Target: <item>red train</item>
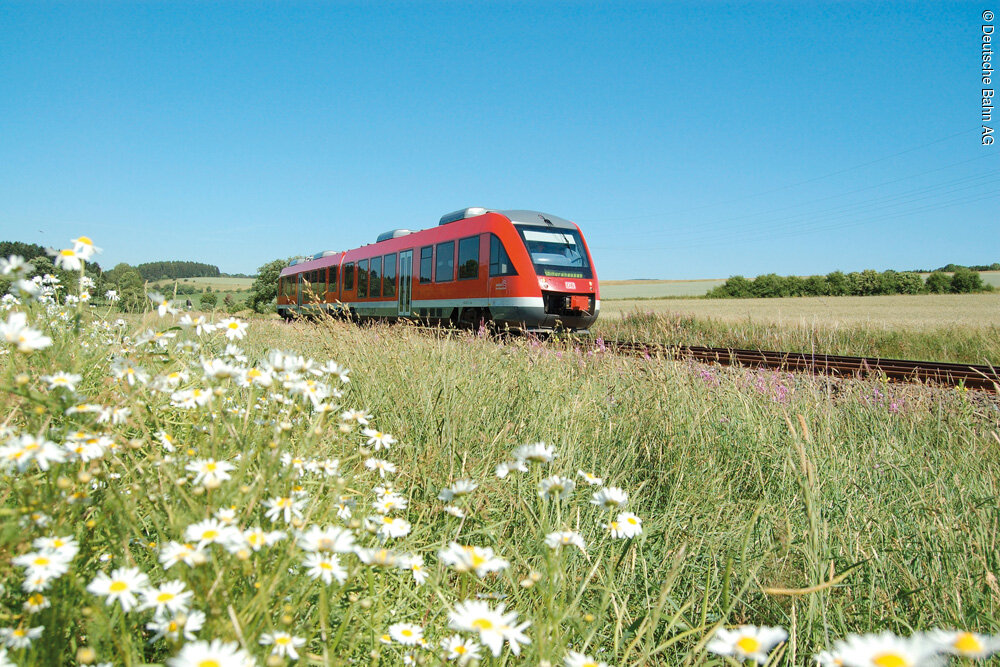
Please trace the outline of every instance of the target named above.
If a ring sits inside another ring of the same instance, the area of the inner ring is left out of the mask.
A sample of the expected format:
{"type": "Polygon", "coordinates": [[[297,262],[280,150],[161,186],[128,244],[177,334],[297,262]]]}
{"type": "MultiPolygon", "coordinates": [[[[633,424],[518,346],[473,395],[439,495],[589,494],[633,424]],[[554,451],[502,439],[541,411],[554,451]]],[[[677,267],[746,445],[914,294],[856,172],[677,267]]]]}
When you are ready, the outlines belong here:
{"type": "Polygon", "coordinates": [[[322,311],[347,314],[358,319],[412,319],[432,323],[477,326],[484,321],[528,331],[557,329],[586,330],[596,319],[600,309],[599,285],[589,250],[577,224],[538,211],[468,208],[443,216],[438,226],[420,231],[397,229],[380,235],[376,243],[344,252],[326,251],[306,260],[296,260],[280,273],[277,311],[285,318],[322,311]]]}

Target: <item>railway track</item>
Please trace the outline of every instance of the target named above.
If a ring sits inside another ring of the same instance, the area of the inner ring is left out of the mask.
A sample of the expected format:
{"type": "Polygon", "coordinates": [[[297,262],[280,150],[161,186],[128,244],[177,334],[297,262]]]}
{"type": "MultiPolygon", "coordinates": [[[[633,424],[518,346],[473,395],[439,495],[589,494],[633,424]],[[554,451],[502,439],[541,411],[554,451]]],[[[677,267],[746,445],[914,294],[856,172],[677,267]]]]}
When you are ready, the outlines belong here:
{"type": "Polygon", "coordinates": [[[615,353],[638,356],[659,356],[678,359],[691,359],[702,362],[799,372],[807,372],[842,377],[885,377],[891,380],[964,387],[972,389],[1000,392],[1000,376],[997,369],[987,365],[981,365],[857,357],[833,355],[768,351],[679,345],[675,346],[622,341],[606,341],[602,344],[615,353]]]}

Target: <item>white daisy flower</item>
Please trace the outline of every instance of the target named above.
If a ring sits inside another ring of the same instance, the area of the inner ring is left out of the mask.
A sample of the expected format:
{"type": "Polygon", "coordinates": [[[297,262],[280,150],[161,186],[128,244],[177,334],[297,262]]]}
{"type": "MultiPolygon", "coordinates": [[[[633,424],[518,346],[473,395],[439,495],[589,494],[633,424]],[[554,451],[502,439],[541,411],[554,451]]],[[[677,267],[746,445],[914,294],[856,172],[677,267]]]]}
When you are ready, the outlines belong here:
{"type": "Polygon", "coordinates": [[[481,657],[480,652],[481,646],[473,640],[464,638],[456,634],[441,640],[441,646],[447,653],[447,659],[450,661],[456,661],[461,667],[474,660],[479,661],[481,657]]]}
{"type": "Polygon", "coordinates": [[[235,469],[234,465],[226,461],[217,461],[213,458],[206,459],[195,459],[188,463],[185,467],[188,472],[196,473],[192,483],[196,485],[202,484],[207,488],[218,488],[223,481],[227,481],[232,478],[229,473],[235,469]]]}
{"type": "Polygon", "coordinates": [[[299,655],[296,649],[304,646],[306,642],[305,638],[294,636],[289,633],[281,631],[277,631],[273,633],[263,633],[259,639],[260,644],[266,646],[272,646],[271,654],[288,658],[293,661],[299,659],[299,655]]]}
{"type": "Polygon", "coordinates": [[[167,666],[172,667],[246,667],[257,663],[251,655],[239,647],[237,642],[224,642],[218,639],[214,639],[210,642],[204,641],[194,641],[183,645],[177,655],[167,660],[167,666]]]}
{"type": "Polygon", "coordinates": [[[159,559],[165,571],[178,563],[183,563],[191,567],[205,563],[208,557],[206,553],[201,545],[182,544],[172,540],[162,547],[160,552],[159,559]]]}
{"type": "Polygon", "coordinates": [[[498,572],[509,567],[509,561],[496,556],[490,547],[464,546],[456,542],[451,542],[447,548],[440,550],[438,555],[441,562],[460,572],[474,572],[480,578],[491,572],[498,572]]]}
{"type": "Polygon", "coordinates": [[[940,647],[922,635],[915,635],[907,638],[899,637],[887,630],[879,634],[849,635],[846,639],[835,642],[834,651],[840,655],[846,667],[881,667],[888,665],[895,667],[934,667],[946,665],[947,658],[939,654],[940,647]]]}
{"type": "Polygon", "coordinates": [[[628,500],[628,493],[619,488],[611,486],[603,488],[594,493],[590,502],[595,505],[602,508],[611,510],[626,507],[628,500]]]}
{"type": "Polygon", "coordinates": [[[564,656],[564,663],[565,667],[608,667],[607,663],[598,661],[590,656],[574,651],[568,651],[566,656],[564,656]]]}
{"type": "Polygon", "coordinates": [[[582,470],[578,470],[578,476],[582,478],[587,485],[595,486],[599,486],[603,484],[603,479],[589,472],[586,472],[582,470]]]}
{"type": "Polygon", "coordinates": [[[327,584],[331,584],[333,579],[336,579],[338,583],[343,584],[347,578],[347,571],[340,563],[336,554],[330,553],[311,553],[305,558],[304,565],[308,568],[307,575],[314,579],[320,579],[327,584]]]}
{"type": "Polygon", "coordinates": [[[308,552],[323,552],[350,553],[354,551],[355,545],[355,537],[349,530],[335,526],[320,527],[313,525],[297,537],[297,545],[302,549],[308,552]]]}
{"type": "Polygon", "coordinates": [[[552,461],[556,455],[554,447],[547,445],[543,442],[538,442],[519,446],[513,453],[514,459],[522,462],[543,463],[548,463],[552,461]]]}
{"type": "Polygon", "coordinates": [[[407,646],[414,646],[422,643],[423,635],[423,628],[418,625],[410,623],[398,623],[391,625],[388,629],[388,633],[392,639],[401,644],[407,646]]]}
{"type": "Polygon", "coordinates": [[[184,582],[177,580],[161,583],[157,588],[151,588],[141,591],[143,600],[139,610],[154,609],[154,615],[158,618],[185,613],[189,610],[193,592],[187,590],[184,582]]]}
{"type": "Polygon", "coordinates": [[[953,631],[936,629],[926,633],[926,639],[939,647],[940,652],[971,659],[983,660],[1000,651],[1000,637],[984,635],[965,631],[953,631]]]}
{"type": "Polygon", "coordinates": [[[196,641],[196,633],[201,630],[207,617],[202,611],[194,610],[188,613],[179,615],[172,618],[158,618],[147,624],[146,628],[154,633],[149,643],[165,638],[176,644],[182,638],[188,641],[196,641]]]}
{"type": "Polygon", "coordinates": [[[616,519],[611,521],[606,527],[610,530],[612,538],[621,539],[625,539],[632,538],[642,533],[641,524],[641,519],[631,512],[622,512],[617,515],[616,519]]]}
{"type": "Polygon", "coordinates": [[[29,628],[19,627],[15,628],[0,628],[0,640],[7,648],[16,649],[24,649],[29,647],[33,641],[41,636],[44,630],[44,626],[40,626],[29,628]]]}
{"type": "Polygon", "coordinates": [[[788,638],[788,633],[783,628],[763,626],[744,625],[732,630],[720,628],[706,646],[706,650],[717,655],[730,656],[738,662],[750,660],[756,663],[762,663],[767,662],[770,652],[779,644],[788,638]]]}
{"type": "Polygon", "coordinates": [[[539,496],[547,500],[556,498],[563,500],[569,497],[575,489],[575,483],[571,478],[555,475],[544,479],[539,483],[538,492],[539,496]]]}
{"type": "Polygon", "coordinates": [[[373,447],[376,452],[382,449],[390,449],[391,445],[396,444],[397,440],[390,434],[369,428],[364,428],[361,433],[368,438],[366,445],[373,447]]]}
{"type": "Polygon", "coordinates": [[[366,467],[372,470],[378,470],[380,477],[384,478],[387,474],[391,474],[395,473],[397,469],[394,463],[381,459],[373,458],[368,458],[365,462],[366,467]]]}
{"type": "Polygon", "coordinates": [[[230,317],[221,320],[216,327],[224,333],[228,340],[244,339],[248,327],[248,323],[242,321],[237,318],[230,317]]]}
{"type": "Polygon", "coordinates": [[[119,568],[112,571],[110,575],[100,571],[87,587],[87,590],[93,594],[105,596],[107,605],[111,605],[115,602],[119,602],[124,612],[128,612],[138,604],[137,594],[149,585],[149,577],[137,568],[119,568]]]}
{"type": "Polygon", "coordinates": [[[479,640],[489,648],[495,657],[500,655],[504,641],[506,640],[513,654],[520,655],[520,644],[530,644],[530,639],[522,632],[531,624],[527,622],[517,625],[517,612],[505,612],[505,606],[501,603],[495,610],[486,603],[479,601],[466,601],[457,604],[449,614],[449,627],[460,632],[478,633],[479,640]]]}
{"type": "Polygon", "coordinates": [[[583,552],[586,552],[586,546],[583,538],[580,533],[573,531],[556,531],[546,535],[545,539],[545,543],[550,549],[557,550],[567,546],[575,546],[583,552]]]}
{"type": "Polygon", "coordinates": [[[470,479],[463,479],[455,482],[451,485],[442,489],[438,496],[438,499],[446,502],[450,502],[456,498],[467,495],[478,488],[478,484],[474,481],[470,479]]]}
{"type": "Polygon", "coordinates": [[[303,498],[298,499],[290,497],[276,497],[262,502],[267,509],[265,516],[273,522],[277,522],[280,516],[287,523],[291,523],[293,518],[302,519],[302,511],[308,503],[307,499],[303,498]]]}

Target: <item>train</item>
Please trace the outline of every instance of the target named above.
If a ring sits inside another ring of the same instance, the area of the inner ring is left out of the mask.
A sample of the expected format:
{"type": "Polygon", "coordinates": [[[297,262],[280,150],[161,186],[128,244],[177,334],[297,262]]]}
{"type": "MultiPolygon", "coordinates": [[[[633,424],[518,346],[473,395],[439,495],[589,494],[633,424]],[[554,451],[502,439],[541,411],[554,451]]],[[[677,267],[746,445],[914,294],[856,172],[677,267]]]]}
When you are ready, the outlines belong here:
{"type": "Polygon", "coordinates": [[[394,229],[379,235],[376,242],[352,250],[320,252],[309,258],[295,260],[279,274],[277,311],[284,318],[323,315],[344,315],[356,320],[411,320],[423,323],[470,327],[491,326],[528,332],[559,330],[585,332],[597,319],[600,309],[599,283],[590,251],[579,227],[569,220],[533,210],[496,210],[473,206],[443,215],[437,226],[422,230],[394,229]]]}

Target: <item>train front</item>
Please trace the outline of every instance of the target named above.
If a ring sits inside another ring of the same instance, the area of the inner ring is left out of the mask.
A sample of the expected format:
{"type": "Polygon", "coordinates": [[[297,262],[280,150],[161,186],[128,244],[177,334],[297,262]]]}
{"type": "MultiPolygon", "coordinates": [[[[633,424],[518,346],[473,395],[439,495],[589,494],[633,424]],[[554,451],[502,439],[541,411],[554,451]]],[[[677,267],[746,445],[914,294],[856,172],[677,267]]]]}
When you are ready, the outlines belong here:
{"type": "Polygon", "coordinates": [[[526,249],[536,275],[541,296],[541,308],[534,307],[525,319],[529,328],[578,330],[586,330],[596,321],[600,308],[599,284],[588,247],[577,225],[564,219],[535,211],[501,211],[511,221],[526,249]]]}

